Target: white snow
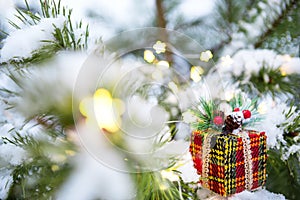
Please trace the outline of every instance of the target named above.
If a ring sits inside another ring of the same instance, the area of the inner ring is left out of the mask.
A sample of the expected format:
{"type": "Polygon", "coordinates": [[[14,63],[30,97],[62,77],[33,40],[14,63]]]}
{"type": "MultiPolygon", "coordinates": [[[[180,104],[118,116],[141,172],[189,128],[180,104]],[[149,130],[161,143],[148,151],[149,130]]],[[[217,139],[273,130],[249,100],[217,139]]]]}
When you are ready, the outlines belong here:
{"type": "Polygon", "coordinates": [[[215,3],[215,0],[206,0],[202,1],[194,0],[186,0],[181,2],[178,9],[175,10],[177,11],[175,12],[180,13],[187,17],[187,19],[195,19],[206,15],[210,13],[214,7],[215,3]]]}
{"type": "Polygon", "coordinates": [[[0,167],[2,162],[8,164],[13,165],[17,165],[21,163],[26,157],[26,151],[23,149],[19,147],[12,144],[4,144],[2,141],[2,137],[5,137],[12,140],[13,132],[9,132],[10,129],[20,126],[23,121],[21,117],[18,114],[5,109],[6,105],[0,100],[0,123],[4,123],[0,125],[0,167]]]}
{"type": "Polygon", "coordinates": [[[176,169],[177,170],[182,173],[181,176],[181,177],[185,183],[192,182],[198,182],[200,177],[197,173],[197,171],[194,167],[194,164],[192,160],[192,156],[191,156],[190,152],[187,152],[182,158],[180,163],[178,164],[181,166],[176,169]],[[182,163],[184,164],[181,165],[181,162],[182,163]]]}
{"type": "Polygon", "coordinates": [[[7,20],[5,19],[10,19],[14,18],[15,9],[14,8],[14,4],[13,0],[0,0],[0,25],[1,29],[5,31],[6,32],[10,32],[8,31],[9,27],[9,24],[7,20]]]}
{"type": "Polygon", "coordinates": [[[75,134],[81,141],[82,151],[74,158],[74,162],[72,164],[75,168],[68,179],[64,182],[63,186],[60,188],[56,199],[61,199],[65,200],[72,199],[105,199],[120,200],[133,198],[134,192],[133,193],[134,187],[131,177],[130,170],[127,165],[122,151],[114,146],[106,137],[103,133],[99,132],[99,129],[92,124],[82,122],[77,124],[75,134]]]}
{"type": "Polygon", "coordinates": [[[73,18],[77,21],[82,20],[86,24],[90,24],[90,38],[94,39],[101,38],[106,40],[110,38],[120,30],[125,30],[145,27],[149,26],[149,22],[151,20],[155,13],[153,13],[154,7],[154,1],[145,1],[141,4],[138,0],[112,0],[108,1],[102,0],[64,0],[61,5],[66,5],[73,10],[73,18]]]}
{"type": "MultiPolygon", "coordinates": [[[[216,66],[217,69],[220,74],[223,81],[228,82],[233,76],[241,76],[243,73],[245,76],[241,83],[247,83],[252,75],[255,74],[257,75],[258,73],[263,67],[268,69],[279,69],[282,75],[289,75],[295,73],[300,74],[300,59],[296,57],[291,57],[288,55],[278,55],[274,50],[260,49],[253,50],[251,49],[244,49],[238,51],[232,58],[228,55],[223,57],[216,66]]],[[[270,77],[266,74],[264,74],[264,81],[268,82],[270,77]]]]}
{"type": "Polygon", "coordinates": [[[16,98],[17,108],[23,115],[27,116],[31,116],[39,111],[45,109],[46,111],[48,107],[55,106],[64,105],[70,102],[66,102],[67,99],[72,97],[72,93],[74,85],[76,81],[79,71],[87,56],[86,53],[78,52],[60,52],[54,59],[46,63],[39,66],[33,66],[30,70],[26,77],[21,80],[24,89],[22,98],[22,102],[17,99],[16,98]],[[48,99],[50,95],[52,98],[48,99]],[[37,98],[40,101],[36,101],[37,98]]]}
{"type": "Polygon", "coordinates": [[[282,127],[277,128],[279,127],[276,126],[282,124],[286,120],[284,115],[283,112],[288,110],[290,108],[284,103],[275,101],[270,97],[261,100],[261,109],[264,111],[258,111],[264,113],[261,113],[264,118],[262,122],[258,123],[254,128],[257,130],[261,131],[265,131],[267,136],[267,143],[268,147],[276,147],[280,144],[278,143],[281,142],[285,143],[284,139],[283,138],[283,134],[284,132],[282,127]]]}
{"type": "Polygon", "coordinates": [[[12,171],[10,170],[9,170],[4,169],[0,170],[0,199],[4,199],[7,198],[7,195],[11,185],[13,183],[13,179],[11,175],[10,175],[12,171]]]}
{"type": "Polygon", "coordinates": [[[13,6],[14,5],[12,0],[0,0],[0,20],[2,20],[6,18],[9,11],[12,10],[13,6]]]}
{"type": "MultiPolygon", "coordinates": [[[[175,136],[176,141],[177,140],[182,139],[182,140],[187,139],[191,138],[190,137],[191,132],[191,128],[189,124],[189,123],[178,122],[177,124],[176,122],[176,126],[177,132],[175,136]]],[[[186,113],[184,118],[186,119],[184,120],[192,120],[192,118],[189,119],[190,116],[188,116],[188,112],[184,112],[186,113]]]]}
{"type": "Polygon", "coordinates": [[[129,150],[136,154],[145,154],[145,156],[149,156],[154,147],[155,143],[155,138],[161,131],[164,132],[165,123],[167,120],[167,112],[161,106],[148,102],[139,96],[133,96],[127,99],[126,106],[126,111],[123,116],[122,129],[124,133],[124,139],[127,144],[129,150]]]}
{"type": "MultiPolygon", "coordinates": [[[[282,155],[282,159],[285,160],[287,160],[290,156],[291,155],[295,153],[300,153],[300,145],[298,144],[293,144],[292,146],[288,147],[287,148],[287,152],[286,152],[282,155]]],[[[298,158],[299,160],[300,162],[300,158],[298,158]]]]}
{"type": "Polygon", "coordinates": [[[288,74],[290,74],[295,73],[300,74],[300,58],[298,57],[294,57],[292,58],[288,58],[286,63],[285,61],[284,65],[283,63],[282,69],[288,74]]]}
{"type": "MultiPolygon", "coordinates": [[[[39,1],[35,0],[27,0],[27,2],[30,7],[31,8],[36,10],[40,8],[40,4],[39,1]]],[[[26,8],[26,5],[25,0],[13,0],[14,4],[17,6],[21,6],[22,8],[26,8]]]]}
{"type": "Polygon", "coordinates": [[[155,157],[161,157],[167,159],[175,157],[182,156],[188,151],[189,146],[189,142],[187,142],[183,140],[176,140],[178,141],[173,140],[173,141],[168,142],[162,146],[159,150],[155,152],[155,157]]]}
{"type": "Polygon", "coordinates": [[[253,22],[240,21],[239,23],[241,28],[241,29],[232,34],[232,39],[230,43],[223,49],[223,55],[232,55],[238,51],[239,49],[252,48],[253,48],[253,45],[249,45],[249,44],[253,44],[258,40],[256,39],[265,32],[270,26],[271,25],[267,25],[263,22],[268,21],[269,21],[269,24],[273,24],[272,23],[282,11],[282,7],[283,7],[290,4],[290,1],[278,0],[274,1],[262,2],[259,2],[260,7],[263,8],[263,9],[259,15],[257,15],[253,22]],[[246,32],[245,33],[242,31],[246,30],[246,32]]]}
{"type": "Polygon", "coordinates": [[[117,171],[102,164],[98,162],[90,155],[86,153],[82,153],[82,154],[78,156],[75,164],[76,168],[71,175],[71,176],[64,184],[57,195],[56,199],[61,200],[86,199],[99,199],[97,198],[106,199],[117,200],[130,199],[134,197],[133,187],[131,179],[130,174],[122,172],[117,171]]]}
{"type": "MultiPolygon", "coordinates": [[[[118,170],[128,170],[122,155],[110,148],[106,141],[97,141],[99,132],[85,129],[86,144],[89,153],[101,152],[106,164],[116,164],[111,168],[103,165],[95,160],[90,154],[83,152],[75,158],[75,170],[64,184],[57,195],[57,199],[93,199],[97,198],[110,199],[129,199],[134,197],[133,190],[133,183],[129,174],[118,172],[112,168],[119,166],[118,170]]],[[[121,29],[142,27],[146,26],[149,19],[153,17],[154,1],[147,1],[142,4],[137,0],[115,0],[111,1],[83,0],[74,1],[66,0],[62,2],[73,9],[73,18],[77,20],[84,19],[84,23],[91,23],[91,38],[103,36],[107,38],[116,32],[116,27],[121,29]],[[108,17],[98,21],[98,18],[87,17],[88,14],[108,17]]],[[[81,66],[86,57],[84,53],[75,53],[61,52],[56,58],[41,69],[35,68],[29,79],[24,82],[24,86],[31,88],[20,102],[20,110],[29,115],[42,108],[46,105],[49,95],[53,97],[51,100],[54,105],[59,105],[64,102],[63,98],[72,90],[81,66]],[[32,102],[31,95],[39,98],[40,102],[32,102]]],[[[165,125],[166,113],[163,108],[144,101],[140,98],[133,98],[131,102],[127,102],[128,113],[124,120],[124,124],[131,122],[130,127],[123,127],[132,134],[133,138],[125,138],[130,150],[134,153],[149,153],[153,144],[153,139],[144,141],[137,137],[150,136],[154,133],[158,134],[165,125]]],[[[44,44],[40,41],[52,39],[53,24],[60,28],[65,20],[64,16],[54,19],[44,19],[37,25],[14,31],[5,41],[1,54],[0,62],[5,62],[11,59],[20,59],[30,57],[33,51],[39,49],[44,44]]],[[[219,72],[226,75],[230,74],[239,75],[244,71],[249,79],[250,73],[257,73],[263,65],[274,68],[282,67],[287,74],[294,73],[300,73],[300,59],[284,57],[270,50],[241,50],[233,56],[233,63],[227,66],[218,65],[219,72]]],[[[262,100],[266,108],[266,120],[255,128],[261,131],[266,131],[268,138],[268,147],[277,147],[279,142],[284,142],[282,128],[275,127],[286,120],[281,113],[289,107],[283,103],[274,103],[272,99],[267,98],[262,100]]],[[[204,86],[194,85],[184,91],[177,91],[181,109],[185,110],[200,96],[219,97],[224,94],[224,87],[220,81],[220,76],[208,76],[204,86]]],[[[264,11],[256,20],[254,25],[241,22],[241,26],[249,31],[247,35],[238,32],[233,35],[233,41],[224,52],[230,54],[240,48],[247,47],[247,41],[255,39],[264,29],[257,28],[253,32],[253,26],[258,27],[263,26],[263,19],[269,16],[264,11]]],[[[188,19],[193,19],[211,12],[214,1],[204,1],[188,0],[181,3],[178,11],[186,15],[188,19]]],[[[22,148],[11,145],[0,144],[0,158],[12,165],[17,165],[27,156],[22,148]]],[[[168,163],[170,157],[183,155],[189,144],[180,140],[168,143],[156,152],[156,158],[164,158],[168,163]]],[[[229,198],[235,200],[285,199],[283,195],[272,193],[264,189],[253,192],[246,191],[229,198]]],[[[6,120],[10,123],[0,127],[0,136],[10,136],[7,131],[13,127],[18,127],[22,124],[23,118],[1,109],[5,106],[0,104],[1,122],[6,120]]],[[[185,182],[200,180],[193,165],[191,156],[189,153],[181,160],[186,162],[178,170],[182,172],[182,177],[185,182]]],[[[12,182],[10,171],[0,172],[0,199],[6,197],[9,186],[12,182]]],[[[0,0],[0,16],[9,15],[13,1],[0,0]]],[[[108,85],[117,80],[121,74],[119,67],[111,69],[111,75],[104,78],[104,82],[108,85]]],[[[300,146],[294,145],[283,155],[284,160],[290,155],[299,151],[300,146]]],[[[9,87],[16,87],[6,79],[8,78],[0,75],[0,86],[9,87]]],[[[178,138],[183,137],[189,128],[179,122],[178,127],[179,131],[178,138]]],[[[194,120],[186,113],[183,120],[187,121],[194,120]]],[[[226,91],[234,90],[236,86],[229,86],[226,91]]],[[[20,132],[26,135],[27,126],[20,132]]],[[[33,134],[38,135],[38,130],[32,130],[33,134]]],[[[261,6],[267,8],[267,4],[261,3],[261,6]]],[[[75,32],[79,35],[83,32],[75,32]]]]}
{"type": "MultiPolygon", "coordinates": [[[[246,190],[240,193],[239,193],[227,198],[229,199],[227,200],[284,200],[286,199],[284,195],[280,194],[273,193],[265,189],[261,189],[261,188],[254,191],[248,191],[246,190]]],[[[209,190],[205,189],[201,189],[198,193],[198,197],[200,197],[200,199],[210,200],[228,199],[216,194],[212,194],[209,190]]]]}
{"type": "Polygon", "coordinates": [[[271,192],[264,189],[259,189],[259,190],[252,192],[248,191],[244,191],[235,195],[234,196],[229,198],[231,200],[266,200],[285,200],[285,197],[281,194],[276,194],[271,192]]]}
{"type": "Polygon", "coordinates": [[[43,40],[50,40],[54,38],[52,34],[54,29],[54,24],[58,28],[62,27],[65,20],[63,16],[56,18],[48,18],[42,19],[40,23],[36,25],[27,27],[10,33],[10,34],[4,41],[4,45],[0,53],[1,55],[0,62],[6,62],[11,59],[18,60],[23,58],[27,58],[31,56],[33,51],[34,51],[46,44],[40,41],[43,40]]]}
{"type": "Polygon", "coordinates": [[[5,145],[1,145],[0,152],[0,157],[4,160],[8,162],[12,165],[17,165],[22,163],[26,157],[27,152],[22,148],[19,147],[12,144],[9,144],[5,145]]]}

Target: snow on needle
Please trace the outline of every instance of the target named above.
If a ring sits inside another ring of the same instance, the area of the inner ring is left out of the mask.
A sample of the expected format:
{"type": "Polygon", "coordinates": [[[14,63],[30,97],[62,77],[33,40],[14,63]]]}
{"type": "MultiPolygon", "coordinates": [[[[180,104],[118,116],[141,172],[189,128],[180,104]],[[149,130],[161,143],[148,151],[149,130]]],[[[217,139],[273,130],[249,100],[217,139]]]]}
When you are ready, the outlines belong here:
{"type": "Polygon", "coordinates": [[[234,61],[233,60],[229,55],[227,55],[222,57],[221,56],[222,65],[224,66],[228,66],[232,65],[234,61]]]}

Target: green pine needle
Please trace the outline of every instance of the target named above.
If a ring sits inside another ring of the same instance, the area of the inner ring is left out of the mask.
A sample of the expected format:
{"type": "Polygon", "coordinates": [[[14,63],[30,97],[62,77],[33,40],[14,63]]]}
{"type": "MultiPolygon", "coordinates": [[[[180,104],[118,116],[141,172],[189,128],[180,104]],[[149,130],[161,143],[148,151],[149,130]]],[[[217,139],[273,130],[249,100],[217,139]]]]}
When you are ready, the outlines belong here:
{"type": "Polygon", "coordinates": [[[198,119],[198,121],[194,123],[192,123],[192,127],[198,130],[206,130],[210,128],[214,127],[213,120],[214,116],[214,112],[218,110],[218,108],[217,106],[212,100],[208,101],[203,98],[200,98],[199,103],[199,104],[194,105],[191,111],[198,119]]]}
{"type": "Polygon", "coordinates": [[[185,199],[194,199],[195,193],[192,193],[191,188],[189,188],[181,179],[180,182],[171,182],[170,180],[166,179],[161,176],[160,172],[145,172],[143,173],[139,173],[134,175],[138,186],[136,199],[153,200],[167,200],[165,199],[175,200],[184,198],[185,199]]]}
{"type": "MultiPolygon", "coordinates": [[[[89,35],[89,30],[88,25],[85,27],[82,26],[82,22],[75,23],[71,20],[72,10],[61,6],[60,0],[57,5],[54,0],[48,0],[44,1],[40,0],[41,10],[41,18],[33,12],[26,1],[26,10],[16,9],[17,11],[16,17],[25,25],[30,26],[36,25],[40,22],[42,18],[56,18],[62,15],[66,18],[66,20],[62,28],[59,28],[54,25],[54,29],[53,34],[54,39],[49,41],[50,40],[42,40],[41,43],[43,43],[42,47],[32,52],[32,56],[28,58],[21,58],[17,57],[12,59],[5,63],[0,63],[3,65],[7,64],[22,65],[26,65],[32,63],[41,62],[52,57],[57,52],[61,50],[83,50],[87,48],[87,43],[89,35]],[[82,34],[77,37],[74,32],[78,29],[82,29],[82,34]]],[[[9,24],[16,29],[22,29],[14,21],[8,20],[9,24]]]]}
{"type": "Polygon", "coordinates": [[[233,76],[233,82],[239,83],[239,87],[244,91],[249,91],[251,96],[255,96],[259,95],[261,96],[265,95],[270,94],[274,97],[281,93],[286,95],[291,94],[299,97],[298,91],[298,87],[300,83],[300,77],[298,74],[294,74],[286,75],[282,74],[279,68],[275,69],[269,66],[263,66],[258,73],[252,73],[250,79],[246,83],[243,81],[246,77],[245,73],[243,73],[239,76],[233,76]]]}
{"type": "Polygon", "coordinates": [[[250,101],[245,98],[241,93],[237,93],[229,102],[230,107],[231,105],[232,111],[234,108],[238,108],[242,111],[243,110],[250,110],[251,112],[251,118],[247,120],[247,121],[243,123],[243,127],[247,127],[252,128],[250,127],[260,122],[264,119],[264,116],[257,112],[258,102],[259,98],[258,97],[254,98],[250,101]]]}

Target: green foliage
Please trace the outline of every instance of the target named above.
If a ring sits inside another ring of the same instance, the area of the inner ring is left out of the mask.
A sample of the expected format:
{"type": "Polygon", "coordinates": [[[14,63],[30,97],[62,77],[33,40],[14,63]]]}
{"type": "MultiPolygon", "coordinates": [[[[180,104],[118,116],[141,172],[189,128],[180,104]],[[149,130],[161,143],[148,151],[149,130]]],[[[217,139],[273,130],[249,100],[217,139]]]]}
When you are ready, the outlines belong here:
{"type": "Polygon", "coordinates": [[[181,189],[181,191],[183,199],[186,199],[195,200],[199,199],[197,195],[197,190],[201,189],[202,188],[198,188],[197,185],[198,183],[195,182],[185,183],[181,177],[179,175],[179,181],[175,182],[173,182],[176,187],[181,189]]]}
{"type": "MultiPolygon", "coordinates": [[[[33,12],[30,7],[26,0],[26,9],[16,9],[17,13],[15,16],[19,20],[25,25],[30,26],[36,25],[44,18],[57,18],[62,15],[65,19],[65,21],[62,28],[58,28],[53,23],[54,29],[52,34],[54,38],[53,40],[43,40],[39,42],[43,43],[41,48],[33,51],[31,57],[27,58],[22,58],[16,57],[7,62],[7,63],[18,65],[23,65],[27,63],[34,63],[43,61],[49,59],[59,51],[62,50],[83,50],[87,48],[88,37],[89,35],[89,30],[88,25],[84,27],[82,21],[75,23],[71,20],[72,10],[66,8],[61,5],[61,1],[56,2],[55,0],[48,0],[44,1],[40,0],[41,10],[40,16],[33,12]],[[75,35],[75,31],[79,31],[80,29],[81,33],[79,36],[75,35]]],[[[22,29],[13,21],[9,19],[9,24],[16,29],[22,29]]],[[[6,62],[1,64],[7,64],[6,62]]]]}
{"type": "Polygon", "coordinates": [[[267,169],[268,177],[266,185],[268,190],[278,193],[282,193],[286,198],[291,199],[297,199],[300,194],[298,189],[300,185],[300,167],[299,163],[300,153],[298,149],[295,153],[291,148],[294,148],[300,144],[300,138],[296,135],[299,135],[299,131],[300,117],[295,108],[292,103],[289,110],[285,111],[286,122],[285,122],[277,126],[283,128],[284,132],[284,144],[282,141],[280,144],[280,149],[270,149],[268,152],[268,160],[267,169]]]}
{"type": "MultiPolygon", "coordinates": [[[[54,197],[57,188],[65,181],[72,169],[72,167],[69,163],[70,155],[74,155],[76,150],[73,144],[61,137],[50,139],[50,136],[46,141],[36,139],[32,136],[26,135],[22,135],[19,133],[15,133],[15,136],[11,139],[3,138],[4,143],[10,143],[26,150],[28,158],[18,165],[12,168],[13,183],[11,187],[7,199],[50,199],[54,197]]],[[[48,136],[52,135],[50,132],[48,136]]]]}
{"type": "Polygon", "coordinates": [[[299,198],[300,193],[299,189],[300,185],[300,169],[298,157],[295,154],[290,156],[286,162],[281,159],[281,152],[275,149],[271,149],[268,151],[267,172],[268,176],[267,179],[266,186],[268,190],[276,193],[280,193],[284,194],[287,199],[295,200],[299,198]]]}
{"type": "Polygon", "coordinates": [[[244,96],[240,93],[236,95],[229,101],[230,107],[231,105],[232,111],[235,108],[240,108],[240,110],[247,110],[245,109],[252,111],[256,108],[257,104],[257,102],[258,98],[255,98],[250,101],[247,101],[244,96]]]}
{"type": "Polygon", "coordinates": [[[239,87],[244,91],[248,91],[252,97],[258,95],[262,96],[270,94],[274,97],[280,94],[284,94],[286,95],[291,94],[297,96],[296,92],[300,83],[300,76],[297,74],[292,74],[286,75],[281,73],[280,68],[273,68],[269,66],[263,66],[258,73],[252,73],[249,81],[245,82],[246,76],[245,71],[239,76],[233,76],[233,81],[239,83],[239,87]]]}
{"type": "Polygon", "coordinates": [[[217,105],[211,100],[208,101],[203,98],[200,98],[199,103],[199,104],[194,105],[194,106],[191,110],[191,111],[198,119],[198,121],[193,123],[192,124],[193,128],[194,128],[197,130],[206,130],[210,128],[212,128],[220,129],[220,127],[218,128],[218,127],[214,125],[213,120],[216,115],[219,114],[217,105]]]}
{"type": "Polygon", "coordinates": [[[89,34],[88,25],[84,28],[81,20],[80,22],[74,25],[71,19],[72,10],[66,9],[67,8],[61,6],[61,1],[59,0],[57,5],[54,0],[50,0],[42,1],[40,0],[41,7],[42,13],[45,18],[47,18],[51,17],[56,18],[60,15],[66,17],[66,21],[62,29],[60,29],[54,26],[55,28],[53,35],[55,39],[56,40],[50,41],[43,41],[41,42],[49,43],[62,49],[66,49],[75,50],[85,49],[87,46],[87,41],[89,34]],[[80,38],[76,38],[74,31],[74,30],[78,29],[82,29],[83,33],[78,37],[80,38]]]}
{"type": "Polygon", "coordinates": [[[67,163],[58,165],[54,164],[49,160],[47,160],[42,156],[40,157],[35,157],[26,162],[19,165],[15,168],[12,174],[14,181],[7,198],[10,199],[50,199],[54,197],[56,190],[65,180],[68,176],[71,170],[71,166],[67,163]]]}
{"type": "Polygon", "coordinates": [[[299,43],[300,37],[299,39],[300,32],[299,28],[300,24],[300,14],[299,16],[300,8],[300,1],[293,0],[287,8],[280,16],[277,20],[272,27],[256,45],[257,48],[272,49],[282,54],[289,54],[295,56],[299,56],[300,50],[299,43]]]}
{"type": "Polygon", "coordinates": [[[286,120],[287,121],[283,123],[277,126],[281,127],[284,127],[284,132],[287,134],[299,134],[300,130],[300,115],[298,112],[297,114],[296,108],[293,103],[290,105],[290,109],[283,113],[285,116],[286,120]]]}
{"type": "Polygon", "coordinates": [[[137,186],[137,194],[136,199],[153,200],[164,200],[169,199],[167,200],[188,199],[196,199],[196,195],[195,191],[197,190],[191,188],[184,183],[181,178],[179,181],[177,181],[173,182],[167,179],[163,178],[159,172],[145,172],[143,173],[139,173],[134,175],[136,180],[137,186]]]}
{"type": "Polygon", "coordinates": [[[218,24],[221,26],[226,27],[226,25],[228,25],[230,26],[226,28],[232,28],[232,25],[236,24],[244,17],[247,6],[247,1],[231,0],[219,0],[217,3],[217,7],[218,13],[223,20],[218,21],[221,22],[226,21],[226,24],[218,24]]]}
{"type": "Polygon", "coordinates": [[[243,110],[250,110],[251,112],[251,117],[248,121],[243,124],[243,126],[248,127],[250,127],[257,123],[258,123],[263,120],[264,117],[259,113],[258,112],[257,108],[258,106],[258,99],[257,97],[252,99],[253,100],[248,99],[248,100],[241,94],[243,93],[240,93],[236,95],[229,101],[229,105],[230,105],[233,111],[234,108],[238,108],[242,111],[243,110]]]}
{"type": "MultiPolygon", "coordinates": [[[[14,130],[14,138],[3,138],[3,142],[9,145],[15,145],[25,149],[28,154],[28,159],[16,167],[10,166],[13,170],[13,183],[7,199],[53,199],[56,192],[72,171],[70,164],[70,157],[66,152],[76,150],[72,143],[68,141],[63,129],[73,125],[73,120],[71,104],[71,99],[66,99],[66,103],[60,107],[56,105],[31,117],[45,128],[45,135],[50,140],[42,141],[28,135],[25,136],[14,130]],[[52,158],[56,155],[65,157],[61,162],[52,158]]],[[[43,46],[33,52],[30,58],[18,58],[8,61],[18,69],[29,66],[33,63],[42,62],[52,57],[60,50],[85,50],[87,46],[87,40],[89,35],[88,26],[84,26],[81,22],[75,23],[71,20],[73,11],[61,6],[61,1],[49,0],[40,0],[41,8],[40,16],[33,12],[26,0],[26,9],[17,9],[17,17],[24,25],[29,26],[37,25],[44,18],[56,18],[63,15],[66,19],[62,28],[54,27],[53,40],[42,40],[43,46]],[[79,29],[83,31],[79,37],[74,34],[79,29]]],[[[189,21],[179,18],[175,28],[181,30],[192,29],[200,41],[210,41],[208,47],[212,49],[216,55],[232,40],[232,34],[240,32],[247,34],[245,29],[241,26],[241,22],[253,22],[264,10],[258,6],[261,1],[257,0],[240,1],[236,0],[221,0],[218,5],[215,24],[205,23],[205,18],[199,18],[189,21]],[[257,9],[257,14],[251,15],[247,11],[253,8],[257,9]],[[200,29],[209,30],[211,31],[205,34],[198,34],[200,29]],[[210,34],[213,30],[214,34],[210,34]]],[[[278,17],[274,24],[268,25],[269,21],[264,22],[270,30],[261,36],[255,44],[251,44],[252,40],[246,45],[274,49],[281,53],[291,52],[285,48],[287,42],[294,46],[299,45],[299,15],[300,1],[291,1],[292,5],[286,8],[282,5],[283,14],[278,17]]],[[[283,147],[281,151],[270,148],[267,168],[268,172],[267,189],[277,193],[283,193],[288,199],[295,199],[299,196],[300,176],[299,158],[297,153],[293,154],[285,162],[281,159],[283,152],[283,147]]],[[[171,181],[162,177],[159,172],[133,174],[137,189],[137,199],[197,199],[195,183],[184,183],[179,175],[179,181],[171,181]]],[[[285,94],[290,94],[295,97],[295,101],[299,103],[299,88],[300,80],[299,75],[282,75],[279,69],[275,69],[265,66],[256,74],[252,74],[248,83],[243,82],[245,74],[240,77],[234,77],[244,91],[250,92],[252,96],[261,95],[270,93],[274,96],[285,94]]],[[[200,99],[198,104],[191,110],[199,120],[192,125],[199,130],[205,130],[211,128],[220,130],[222,126],[216,126],[213,122],[214,117],[218,115],[224,117],[217,102],[200,99]]],[[[256,110],[257,98],[247,102],[241,95],[236,95],[229,103],[232,109],[238,107],[242,110],[247,109],[251,110],[253,122],[261,120],[256,110]]],[[[289,133],[299,132],[300,119],[297,115],[292,121],[284,123],[278,126],[285,127],[284,132],[289,133]]],[[[159,104],[169,112],[177,106],[164,101],[168,96],[168,92],[163,86],[159,95],[159,104]]],[[[164,1],[165,12],[174,12],[179,0],[173,0],[169,2],[164,1]]],[[[288,144],[280,144],[287,148],[296,143],[292,137],[284,136],[288,144]]],[[[285,114],[287,121],[292,118],[293,110],[289,110],[285,114]]],[[[13,91],[9,91],[4,88],[0,91],[14,95],[20,95],[13,91]]],[[[176,132],[175,123],[171,123],[172,138],[176,132]]],[[[16,22],[9,21],[12,27],[20,29],[16,22]]],[[[176,120],[180,114],[178,108],[178,115],[171,116],[171,120],[176,120]]],[[[22,88],[21,84],[15,79],[16,84],[22,88]]],[[[144,92],[148,89],[142,88],[140,92],[144,92]]],[[[218,57],[214,55],[214,59],[218,57]]]]}
{"type": "Polygon", "coordinates": [[[32,136],[27,135],[25,136],[20,136],[22,135],[18,132],[15,132],[15,133],[12,139],[5,137],[2,138],[4,144],[5,144],[9,143],[14,145],[17,146],[21,147],[25,146],[29,146],[33,148],[35,148],[37,147],[37,143],[35,141],[32,137],[32,136]]]}
{"type": "MultiPolygon", "coordinates": [[[[206,130],[210,128],[215,129],[213,130],[221,131],[222,125],[224,124],[218,125],[216,125],[213,121],[216,116],[221,116],[224,120],[226,116],[224,116],[224,112],[219,109],[219,105],[223,101],[213,100],[208,101],[202,98],[199,100],[199,104],[195,105],[191,111],[197,118],[199,120],[196,122],[192,123],[193,128],[197,130],[206,130]]],[[[257,109],[257,97],[252,100],[246,100],[241,93],[240,93],[235,96],[228,102],[227,102],[231,107],[233,111],[234,108],[238,108],[242,111],[243,110],[250,110],[251,112],[251,118],[246,121],[243,125],[243,127],[248,127],[252,126],[256,123],[260,122],[263,118],[258,112],[257,109]]]]}

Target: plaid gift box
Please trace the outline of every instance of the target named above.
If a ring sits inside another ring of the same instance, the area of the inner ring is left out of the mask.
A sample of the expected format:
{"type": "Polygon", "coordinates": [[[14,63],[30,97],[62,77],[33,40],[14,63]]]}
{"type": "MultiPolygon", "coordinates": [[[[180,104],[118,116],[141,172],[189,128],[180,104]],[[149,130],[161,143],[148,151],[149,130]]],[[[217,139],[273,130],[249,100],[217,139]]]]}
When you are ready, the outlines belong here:
{"type": "Polygon", "coordinates": [[[198,174],[201,175],[200,181],[203,186],[223,196],[227,196],[247,190],[252,190],[264,185],[266,178],[266,136],[264,132],[258,132],[251,130],[242,130],[238,135],[230,134],[225,135],[218,132],[210,130],[206,131],[194,131],[192,134],[192,138],[190,147],[190,151],[192,155],[194,166],[197,170],[198,174]]]}

